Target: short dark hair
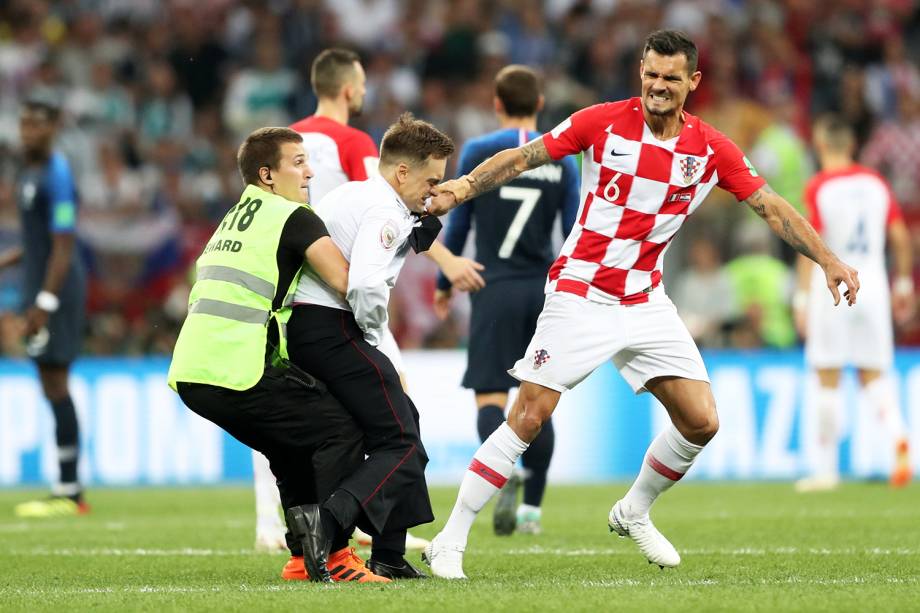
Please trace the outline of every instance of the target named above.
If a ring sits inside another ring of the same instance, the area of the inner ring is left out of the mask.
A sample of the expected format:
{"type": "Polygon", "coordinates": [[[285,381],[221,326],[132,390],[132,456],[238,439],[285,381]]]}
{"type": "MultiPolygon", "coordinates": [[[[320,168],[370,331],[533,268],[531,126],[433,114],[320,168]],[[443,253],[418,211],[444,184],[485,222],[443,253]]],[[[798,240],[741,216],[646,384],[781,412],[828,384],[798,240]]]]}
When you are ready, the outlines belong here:
{"type": "Polygon", "coordinates": [[[311,67],[311,84],[314,92],[318,97],[333,98],[337,96],[342,86],[354,70],[354,64],[361,61],[357,53],[343,48],[330,48],[321,52],[314,60],[311,67]]]}
{"type": "Polygon", "coordinates": [[[278,166],[281,156],[281,146],[285,143],[291,142],[299,144],[303,142],[302,136],[293,130],[285,127],[264,127],[254,131],[247,137],[238,150],[237,158],[238,168],[245,184],[258,185],[260,181],[259,169],[263,167],[274,169],[278,166]]]}
{"type": "Polygon", "coordinates": [[[422,164],[430,157],[437,159],[445,159],[454,153],[455,146],[451,138],[427,122],[416,118],[409,112],[402,114],[396,122],[390,126],[384,135],[381,144],[381,162],[387,164],[394,164],[401,160],[411,162],[416,165],[422,164]]]}
{"type": "Polygon", "coordinates": [[[535,70],[523,65],[510,65],[500,69],[495,78],[495,92],[502,104],[507,115],[511,117],[529,117],[535,115],[538,109],[541,87],[540,77],[535,70]]]}
{"type": "Polygon", "coordinates": [[[650,49],[661,55],[670,56],[682,54],[687,58],[687,71],[690,75],[697,70],[698,56],[698,50],[694,42],[684,32],[677,30],[658,30],[650,34],[646,39],[643,54],[643,59],[650,49]]]}
{"type": "Polygon", "coordinates": [[[814,130],[821,133],[828,147],[838,151],[850,151],[853,147],[856,141],[855,131],[851,124],[843,117],[837,114],[824,114],[817,119],[814,124],[814,130]]]}
{"type": "Polygon", "coordinates": [[[21,109],[32,112],[39,112],[43,114],[46,121],[52,122],[56,122],[59,118],[61,114],[61,107],[60,103],[53,95],[43,93],[34,93],[28,96],[24,101],[21,109]]]}

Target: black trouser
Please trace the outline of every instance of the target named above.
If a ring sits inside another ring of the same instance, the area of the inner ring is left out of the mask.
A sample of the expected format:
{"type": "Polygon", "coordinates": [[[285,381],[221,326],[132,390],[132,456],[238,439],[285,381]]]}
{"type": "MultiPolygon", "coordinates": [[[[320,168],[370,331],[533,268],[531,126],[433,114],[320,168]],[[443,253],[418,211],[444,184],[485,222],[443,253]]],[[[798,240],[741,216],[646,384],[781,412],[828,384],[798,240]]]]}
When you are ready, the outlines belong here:
{"type": "MultiPolygon", "coordinates": [[[[284,509],[305,504],[316,504],[327,498],[346,475],[353,473],[363,462],[362,434],[353,419],[321,383],[287,369],[267,368],[259,382],[250,389],[239,391],[209,385],[180,382],[177,386],[180,397],[191,410],[219,426],[241,442],[265,455],[276,478],[284,509]]],[[[286,535],[292,555],[302,555],[301,543],[292,539],[289,531],[286,535]]]]}
{"type": "MultiPolygon", "coordinates": [[[[365,340],[350,311],[313,305],[295,306],[287,328],[289,356],[296,365],[321,379],[356,421],[364,436],[364,451],[368,456],[360,467],[342,482],[339,489],[349,493],[358,503],[376,533],[391,532],[434,521],[424,471],[428,458],[420,438],[418,411],[401,387],[398,374],[388,358],[365,340]]],[[[360,518],[341,516],[337,507],[327,505],[343,526],[360,518]]]]}

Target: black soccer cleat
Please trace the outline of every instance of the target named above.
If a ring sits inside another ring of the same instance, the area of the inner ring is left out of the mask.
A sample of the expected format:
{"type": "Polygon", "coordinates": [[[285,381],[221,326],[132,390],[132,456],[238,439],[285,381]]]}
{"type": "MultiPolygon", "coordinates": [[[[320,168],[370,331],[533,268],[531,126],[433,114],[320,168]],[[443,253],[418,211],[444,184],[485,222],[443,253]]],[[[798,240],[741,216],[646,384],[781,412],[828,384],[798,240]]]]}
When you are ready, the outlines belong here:
{"type": "Polygon", "coordinates": [[[302,543],[304,563],[310,581],[332,583],[333,579],[327,566],[331,543],[330,539],[326,537],[320,516],[318,505],[309,504],[289,508],[286,513],[288,524],[294,538],[302,543]]]}
{"type": "Polygon", "coordinates": [[[409,563],[404,558],[402,565],[396,566],[377,561],[372,558],[367,562],[367,568],[374,574],[394,580],[407,579],[428,579],[429,576],[409,563]]]}
{"type": "Polygon", "coordinates": [[[518,491],[522,484],[522,479],[518,474],[513,473],[499,492],[493,513],[493,525],[494,533],[499,536],[507,536],[512,534],[515,530],[517,522],[517,501],[518,491]]]}

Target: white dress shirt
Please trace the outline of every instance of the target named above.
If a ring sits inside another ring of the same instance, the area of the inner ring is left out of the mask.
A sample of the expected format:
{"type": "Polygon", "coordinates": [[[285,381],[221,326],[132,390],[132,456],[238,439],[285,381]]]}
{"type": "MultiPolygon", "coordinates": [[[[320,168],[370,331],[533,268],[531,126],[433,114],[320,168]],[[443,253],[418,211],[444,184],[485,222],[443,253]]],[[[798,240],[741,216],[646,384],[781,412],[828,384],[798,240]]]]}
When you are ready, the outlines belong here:
{"type": "Polygon", "coordinates": [[[345,183],[329,192],[315,207],[315,211],[324,221],[332,239],[350,265],[346,300],[342,300],[337,293],[320,280],[309,267],[305,267],[294,296],[294,304],[312,304],[352,311],[368,343],[377,346],[388,323],[387,307],[390,290],[394,285],[410,248],[408,239],[417,220],[390,184],[378,175],[365,181],[345,183]]]}

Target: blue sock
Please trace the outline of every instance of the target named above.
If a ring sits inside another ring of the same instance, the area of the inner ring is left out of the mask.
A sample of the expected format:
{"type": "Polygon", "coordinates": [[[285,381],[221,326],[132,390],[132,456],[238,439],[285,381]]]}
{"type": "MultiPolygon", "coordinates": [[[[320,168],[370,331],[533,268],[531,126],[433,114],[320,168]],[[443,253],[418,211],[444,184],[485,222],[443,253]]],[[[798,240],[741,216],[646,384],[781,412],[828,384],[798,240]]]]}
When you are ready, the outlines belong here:
{"type": "Polygon", "coordinates": [[[554,431],[551,419],[544,423],[539,434],[522,456],[522,463],[528,474],[524,484],[523,504],[539,507],[542,501],[547,481],[547,474],[554,448],[554,431]]]}
{"type": "Polygon", "coordinates": [[[504,412],[502,408],[496,405],[486,405],[478,410],[477,421],[477,426],[478,432],[481,442],[485,441],[505,420],[504,412]]]}

